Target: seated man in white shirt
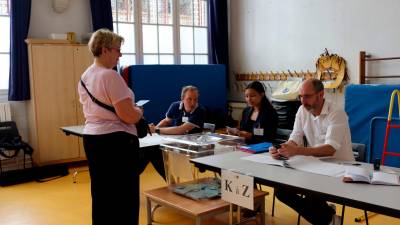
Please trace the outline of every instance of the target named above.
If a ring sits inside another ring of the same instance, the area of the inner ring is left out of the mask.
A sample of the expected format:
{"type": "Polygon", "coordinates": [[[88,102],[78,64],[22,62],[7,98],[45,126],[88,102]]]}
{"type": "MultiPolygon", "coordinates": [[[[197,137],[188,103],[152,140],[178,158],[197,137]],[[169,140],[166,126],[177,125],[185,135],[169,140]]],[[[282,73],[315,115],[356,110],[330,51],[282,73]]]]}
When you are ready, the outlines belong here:
{"type": "MultiPolygon", "coordinates": [[[[278,159],[282,156],[289,158],[296,155],[307,155],[319,157],[330,156],[342,160],[355,160],[352,151],[350,128],[349,130],[348,118],[345,112],[324,99],[324,87],[321,81],[317,79],[309,79],[304,81],[300,89],[299,94],[301,99],[302,105],[297,112],[293,130],[288,141],[282,144],[280,148],[270,147],[270,153],[272,157],[278,159]],[[308,147],[304,147],[303,138],[305,137],[308,143],[308,147]]],[[[284,188],[275,188],[275,194],[278,199],[298,212],[304,218],[311,223],[321,225],[336,224],[340,224],[340,217],[336,216],[335,210],[326,203],[326,201],[317,196],[300,196],[300,194],[284,188]]]]}

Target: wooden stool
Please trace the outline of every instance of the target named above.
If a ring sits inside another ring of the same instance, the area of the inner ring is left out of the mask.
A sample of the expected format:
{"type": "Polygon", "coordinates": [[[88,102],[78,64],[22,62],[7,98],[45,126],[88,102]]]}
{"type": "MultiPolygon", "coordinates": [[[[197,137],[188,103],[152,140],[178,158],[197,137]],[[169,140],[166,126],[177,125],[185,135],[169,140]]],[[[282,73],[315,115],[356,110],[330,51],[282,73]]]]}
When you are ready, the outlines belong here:
{"type": "MultiPolygon", "coordinates": [[[[195,219],[196,225],[200,225],[203,219],[211,217],[221,213],[228,212],[230,209],[230,203],[226,202],[221,199],[216,199],[194,200],[184,197],[174,193],[167,187],[163,187],[151,190],[143,191],[146,197],[147,215],[147,221],[148,225],[151,225],[153,221],[152,216],[152,202],[159,204],[159,205],[169,207],[178,211],[190,217],[195,219]]],[[[254,192],[255,203],[257,202],[261,203],[261,224],[264,225],[265,223],[265,202],[264,197],[269,193],[261,191],[255,189],[254,192]]],[[[240,215],[238,218],[238,222],[240,222],[240,215]]]]}

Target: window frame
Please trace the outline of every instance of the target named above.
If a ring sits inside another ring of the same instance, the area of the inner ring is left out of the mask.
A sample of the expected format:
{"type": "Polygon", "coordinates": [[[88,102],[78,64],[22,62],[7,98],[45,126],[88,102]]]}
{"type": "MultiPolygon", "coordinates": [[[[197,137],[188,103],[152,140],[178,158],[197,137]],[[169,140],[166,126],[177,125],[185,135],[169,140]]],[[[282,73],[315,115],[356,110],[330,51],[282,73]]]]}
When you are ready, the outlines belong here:
{"type": "MultiPolygon", "coordinates": [[[[0,88],[0,103],[3,99],[4,101],[4,95],[8,95],[8,93],[9,87],[5,89],[0,88]]],[[[12,46],[8,46],[10,47],[9,48],[8,52],[4,52],[0,51],[0,55],[8,55],[10,61],[10,53],[11,55],[10,48],[12,46]]],[[[8,15],[4,14],[0,14],[0,17],[4,17],[9,18],[10,24],[11,26],[10,16],[10,12],[8,12],[8,15]]],[[[6,0],[5,2],[7,3],[8,9],[10,9],[10,0],[6,0]]],[[[8,66],[8,74],[4,75],[6,76],[9,76],[10,70],[10,63],[8,66]]],[[[10,32],[9,41],[10,44],[11,45],[11,33],[10,32]]]]}
{"type": "MultiPolygon", "coordinates": [[[[209,29],[208,24],[204,26],[195,25],[194,20],[194,1],[191,2],[193,8],[192,12],[193,24],[191,25],[180,25],[180,7],[179,0],[172,0],[172,24],[161,24],[160,25],[158,15],[155,23],[142,23],[142,0],[133,0],[134,22],[118,21],[118,7],[117,0],[111,0],[115,2],[115,19],[113,15],[113,19],[114,31],[119,34],[118,24],[133,24],[135,32],[134,34],[135,42],[135,65],[144,65],[144,55],[152,55],[157,56],[158,64],[160,64],[160,56],[165,55],[173,55],[174,64],[181,64],[181,55],[189,55],[193,56],[193,64],[196,64],[196,56],[207,56],[207,64],[209,64],[208,58],[209,52],[207,48],[207,53],[195,53],[195,28],[205,28],[207,33],[209,29]],[[144,53],[143,48],[143,25],[152,25],[157,26],[157,33],[159,36],[159,26],[172,26],[173,48],[173,53],[160,53],[159,40],[157,37],[158,44],[157,45],[157,53],[144,53]],[[180,38],[180,27],[189,27],[193,29],[193,53],[181,53],[180,38]]],[[[134,53],[124,53],[123,51],[122,55],[131,55],[134,53]]],[[[200,0],[205,1],[207,5],[209,0],[200,0]]],[[[207,46],[209,41],[207,38],[207,46]]],[[[208,10],[207,6],[205,10],[208,10]]],[[[208,12],[205,14],[208,15],[208,12]]]]}

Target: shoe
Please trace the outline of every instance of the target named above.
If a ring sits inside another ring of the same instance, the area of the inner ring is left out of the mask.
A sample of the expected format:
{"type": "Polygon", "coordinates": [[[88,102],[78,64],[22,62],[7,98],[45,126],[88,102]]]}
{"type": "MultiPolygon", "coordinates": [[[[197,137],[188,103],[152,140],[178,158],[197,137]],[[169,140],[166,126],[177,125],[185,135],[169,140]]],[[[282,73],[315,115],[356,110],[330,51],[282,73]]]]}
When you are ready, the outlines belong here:
{"type": "Polygon", "coordinates": [[[342,217],[335,214],[332,216],[332,220],[330,224],[328,225],[341,225],[341,221],[342,217]]]}

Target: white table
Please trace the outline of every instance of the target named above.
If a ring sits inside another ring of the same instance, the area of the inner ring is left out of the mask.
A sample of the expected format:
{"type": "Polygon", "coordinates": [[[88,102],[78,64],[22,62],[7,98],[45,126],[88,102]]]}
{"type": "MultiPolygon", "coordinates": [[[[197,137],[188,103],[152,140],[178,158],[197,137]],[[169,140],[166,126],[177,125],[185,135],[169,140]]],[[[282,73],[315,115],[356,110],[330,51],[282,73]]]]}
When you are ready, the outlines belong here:
{"type": "MultiPolygon", "coordinates": [[[[169,141],[164,140],[161,135],[155,134],[151,134],[153,135],[148,135],[145,137],[141,139],[139,139],[140,147],[141,148],[149,147],[154,146],[158,146],[161,144],[168,142],[169,141]]],[[[74,135],[82,138],[83,134],[84,125],[77,125],[75,126],[71,126],[61,127],[60,129],[67,135],[74,135]]]]}
{"type": "Polygon", "coordinates": [[[321,175],[298,171],[293,169],[258,163],[240,159],[240,158],[249,154],[244,152],[236,151],[228,153],[197,158],[191,160],[197,167],[201,167],[208,170],[219,171],[222,169],[233,169],[238,172],[254,176],[255,182],[261,183],[268,186],[292,188],[305,194],[317,194],[329,201],[382,214],[400,218],[400,186],[393,186],[375,185],[355,183],[344,183],[340,178],[321,175]]]}

